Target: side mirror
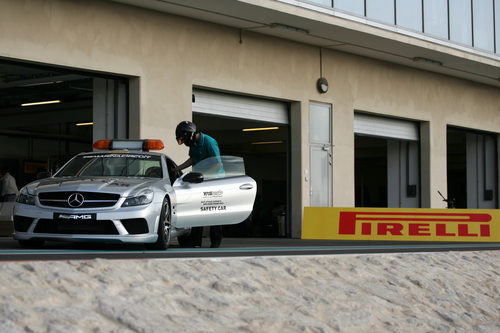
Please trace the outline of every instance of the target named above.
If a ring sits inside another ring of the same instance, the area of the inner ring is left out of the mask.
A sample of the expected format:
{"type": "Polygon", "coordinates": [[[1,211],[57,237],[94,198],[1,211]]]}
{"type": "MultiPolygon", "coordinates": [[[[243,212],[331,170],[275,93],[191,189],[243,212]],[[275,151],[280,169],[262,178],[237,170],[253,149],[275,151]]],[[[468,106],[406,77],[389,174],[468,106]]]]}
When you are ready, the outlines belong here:
{"type": "Polygon", "coordinates": [[[199,183],[203,182],[204,178],[203,174],[201,173],[195,172],[191,172],[187,174],[181,179],[185,182],[194,183],[199,183]]]}

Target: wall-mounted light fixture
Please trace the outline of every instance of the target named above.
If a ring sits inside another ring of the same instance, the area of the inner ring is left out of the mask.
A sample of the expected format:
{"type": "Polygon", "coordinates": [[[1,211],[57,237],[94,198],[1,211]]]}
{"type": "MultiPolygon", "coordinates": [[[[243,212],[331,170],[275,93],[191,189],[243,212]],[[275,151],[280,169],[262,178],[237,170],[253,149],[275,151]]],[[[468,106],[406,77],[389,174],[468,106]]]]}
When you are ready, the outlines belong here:
{"type": "Polygon", "coordinates": [[[320,77],[317,81],[317,88],[320,93],[326,93],[328,90],[328,82],[325,77],[320,77]]]}
{"type": "Polygon", "coordinates": [[[316,85],[318,92],[324,94],[322,93],[326,93],[328,90],[328,83],[327,79],[323,77],[322,70],[322,48],[320,48],[320,78],[317,80],[316,85]]]}
{"type": "Polygon", "coordinates": [[[49,101],[44,101],[36,102],[24,103],[20,105],[23,107],[32,106],[41,105],[52,104],[61,103],[61,100],[51,100],[49,101]]]}

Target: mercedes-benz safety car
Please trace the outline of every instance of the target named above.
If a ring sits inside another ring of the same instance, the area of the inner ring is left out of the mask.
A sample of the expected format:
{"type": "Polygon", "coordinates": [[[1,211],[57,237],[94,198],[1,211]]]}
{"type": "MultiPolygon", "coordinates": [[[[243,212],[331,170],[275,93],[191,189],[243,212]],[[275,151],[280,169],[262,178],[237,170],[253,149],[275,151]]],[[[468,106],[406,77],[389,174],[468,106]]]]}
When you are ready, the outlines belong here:
{"type": "Polygon", "coordinates": [[[136,243],[143,243],[154,249],[168,249],[172,237],[178,237],[180,243],[189,233],[191,227],[234,224],[244,221],[251,214],[256,193],[256,182],[245,174],[243,158],[224,156],[205,159],[196,165],[191,172],[183,174],[175,170],[176,164],[167,155],[149,151],[164,149],[163,143],[159,140],[99,140],[94,143],[94,148],[106,150],[78,154],[61,167],[53,176],[30,183],[21,189],[14,208],[14,237],[23,247],[42,246],[45,240],[136,243]]]}

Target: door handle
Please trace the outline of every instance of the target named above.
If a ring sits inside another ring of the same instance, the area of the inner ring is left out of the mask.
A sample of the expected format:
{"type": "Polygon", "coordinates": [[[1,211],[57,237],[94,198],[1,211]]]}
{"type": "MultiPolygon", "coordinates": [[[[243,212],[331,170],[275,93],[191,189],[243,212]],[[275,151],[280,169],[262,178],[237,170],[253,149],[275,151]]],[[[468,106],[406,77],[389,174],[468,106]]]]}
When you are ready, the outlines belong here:
{"type": "Polygon", "coordinates": [[[248,190],[253,189],[253,185],[251,184],[244,184],[239,187],[242,190],[248,190]]]}

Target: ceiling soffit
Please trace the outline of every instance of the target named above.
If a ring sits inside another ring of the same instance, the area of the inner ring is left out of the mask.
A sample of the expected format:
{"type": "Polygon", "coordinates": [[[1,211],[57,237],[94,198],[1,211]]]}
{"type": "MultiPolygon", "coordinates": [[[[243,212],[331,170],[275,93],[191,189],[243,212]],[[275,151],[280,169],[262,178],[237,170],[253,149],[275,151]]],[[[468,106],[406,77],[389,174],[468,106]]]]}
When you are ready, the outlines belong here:
{"type": "Polygon", "coordinates": [[[434,38],[399,28],[381,24],[331,9],[319,7],[303,2],[288,0],[277,1],[263,0],[133,0],[112,0],[117,2],[232,27],[245,31],[251,31],[312,45],[320,48],[340,51],[452,76],[494,86],[500,87],[500,56],[434,38]]]}

